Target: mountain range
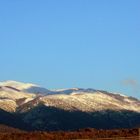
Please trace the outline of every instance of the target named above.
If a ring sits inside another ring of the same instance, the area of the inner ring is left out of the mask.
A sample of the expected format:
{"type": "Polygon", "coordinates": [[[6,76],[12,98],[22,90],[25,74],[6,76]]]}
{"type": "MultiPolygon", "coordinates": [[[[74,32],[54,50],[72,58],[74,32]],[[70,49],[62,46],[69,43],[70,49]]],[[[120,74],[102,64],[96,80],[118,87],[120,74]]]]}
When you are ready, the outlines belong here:
{"type": "Polygon", "coordinates": [[[103,129],[122,128],[132,128],[140,126],[140,100],[133,97],[131,97],[117,93],[113,93],[105,91],[92,89],[91,88],[87,89],[79,88],[64,89],[50,90],[35,84],[16,82],[18,81],[7,81],[3,82],[0,82],[0,124],[2,124],[25,130],[48,130],[52,131],[57,130],[72,130],[90,127],[93,128],[103,129]]]}

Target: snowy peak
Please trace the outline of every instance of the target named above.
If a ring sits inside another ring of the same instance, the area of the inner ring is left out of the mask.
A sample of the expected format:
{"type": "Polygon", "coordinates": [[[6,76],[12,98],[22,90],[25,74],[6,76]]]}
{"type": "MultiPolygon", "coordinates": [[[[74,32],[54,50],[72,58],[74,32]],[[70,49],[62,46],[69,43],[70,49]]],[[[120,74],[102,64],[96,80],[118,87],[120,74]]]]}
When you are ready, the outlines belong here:
{"type": "Polygon", "coordinates": [[[18,91],[29,93],[33,93],[38,94],[36,93],[41,94],[46,94],[50,92],[50,91],[35,84],[27,83],[20,82],[14,81],[6,81],[4,82],[0,82],[0,87],[8,87],[12,89],[14,89],[18,91]]]}
{"type": "Polygon", "coordinates": [[[3,82],[0,82],[0,86],[7,86],[12,87],[16,89],[21,90],[27,89],[33,86],[37,86],[38,85],[28,83],[24,83],[15,81],[7,81],[3,82]]]}

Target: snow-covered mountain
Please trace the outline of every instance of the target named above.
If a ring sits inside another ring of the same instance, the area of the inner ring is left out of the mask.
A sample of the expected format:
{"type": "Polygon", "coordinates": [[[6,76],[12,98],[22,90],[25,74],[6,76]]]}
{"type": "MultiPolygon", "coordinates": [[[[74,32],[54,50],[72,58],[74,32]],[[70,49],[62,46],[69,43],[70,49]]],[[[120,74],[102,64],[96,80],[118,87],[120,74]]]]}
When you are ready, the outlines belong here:
{"type": "Polygon", "coordinates": [[[140,101],[119,95],[110,94],[104,93],[100,91],[101,92],[92,92],[94,93],[82,92],[78,93],[74,92],[72,94],[68,95],[63,95],[65,94],[59,95],[52,95],[43,97],[42,96],[40,100],[43,101],[46,106],[51,106],[67,110],[77,110],[85,112],[101,111],[110,109],[111,110],[130,110],[140,112],[140,101]]]}
{"type": "Polygon", "coordinates": [[[135,98],[126,96],[121,94],[112,93],[105,91],[90,89],[77,88],[65,89],[49,90],[40,86],[34,84],[17,82],[15,81],[0,82],[0,123],[12,126],[19,128],[23,127],[24,129],[39,130],[70,130],[89,127],[98,128],[123,128],[127,127],[131,128],[140,125],[140,100],[135,98]]]}
{"type": "Polygon", "coordinates": [[[2,86],[9,87],[10,89],[10,87],[16,90],[18,90],[22,92],[28,93],[41,94],[48,94],[51,92],[45,88],[41,87],[38,85],[29,83],[25,83],[14,81],[6,81],[4,82],[0,82],[0,86],[2,86]]]}
{"type": "Polygon", "coordinates": [[[64,89],[52,90],[52,91],[34,84],[17,82],[15,81],[8,81],[4,82],[0,82],[0,107],[1,108],[8,111],[16,111],[17,109],[23,112],[29,110],[34,107],[42,103],[46,106],[50,106],[66,110],[77,110],[87,112],[100,111],[109,109],[112,110],[129,110],[133,111],[140,112],[140,100],[130,97],[119,94],[115,94],[104,91],[97,90],[93,89],[84,89],[80,88],[64,89]]]}
{"type": "Polygon", "coordinates": [[[2,86],[1,84],[0,89],[0,108],[9,112],[15,112],[17,107],[19,106],[19,100],[21,102],[21,98],[22,99],[22,103],[20,103],[21,104],[20,105],[32,100],[36,97],[35,94],[28,94],[23,92],[19,90],[14,87],[8,86],[2,86]]]}

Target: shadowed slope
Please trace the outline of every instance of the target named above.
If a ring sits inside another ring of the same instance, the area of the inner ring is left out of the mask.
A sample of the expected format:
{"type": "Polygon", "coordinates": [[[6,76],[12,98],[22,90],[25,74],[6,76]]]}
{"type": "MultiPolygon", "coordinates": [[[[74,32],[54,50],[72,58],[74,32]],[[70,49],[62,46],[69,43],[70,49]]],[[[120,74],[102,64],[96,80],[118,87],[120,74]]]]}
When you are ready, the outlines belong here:
{"type": "Polygon", "coordinates": [[[22,114],[23,119],[26,123],[31,125],[35,130],[73,130],[90,127],[90,128],[105,129],[124,128],[133,128],[140,124],[140,113],[135,112],[131,111],[121,110],[123,111],[114,111],[110,110],[98,111],[89,113],[78,111],[67,111],[60,109],[52,107],[47,107],[43,105],[39,105],[39,106],[34,108],[31,110],[27,112],[22,114]]]}

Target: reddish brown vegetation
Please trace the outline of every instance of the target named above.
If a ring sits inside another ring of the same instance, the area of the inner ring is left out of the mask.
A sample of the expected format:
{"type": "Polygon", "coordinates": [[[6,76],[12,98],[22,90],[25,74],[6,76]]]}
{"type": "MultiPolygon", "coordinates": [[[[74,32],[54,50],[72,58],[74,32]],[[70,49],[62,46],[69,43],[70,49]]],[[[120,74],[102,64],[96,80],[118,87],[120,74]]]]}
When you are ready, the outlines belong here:
{"type": "Polygon", "coordinates": [[[0,130],[3,130],[0,133],[0,140],[56,140],[73,139],[81,139],[98,138],[103,138],[120,137],[134,137],[139,135],[138,129],[129,129],[111,130],[105,130],[87,129],[81,130],[73,132],[65,132],[61,131],[57,132],[24,132],[17,129],[10,128],[8,127],[4,127],[4,129],[1,125],[0,130]]]}
{"type": "Polygon", "coordinates": [[[0,133],[15,133],[26,132],[24,131],[20,130],[16,128],[14,128],[4,125],[0,125],[0,133]]]}

